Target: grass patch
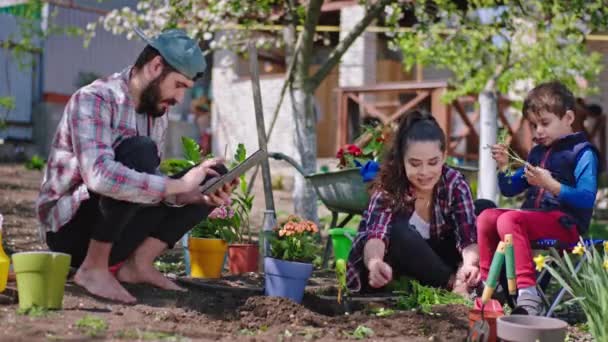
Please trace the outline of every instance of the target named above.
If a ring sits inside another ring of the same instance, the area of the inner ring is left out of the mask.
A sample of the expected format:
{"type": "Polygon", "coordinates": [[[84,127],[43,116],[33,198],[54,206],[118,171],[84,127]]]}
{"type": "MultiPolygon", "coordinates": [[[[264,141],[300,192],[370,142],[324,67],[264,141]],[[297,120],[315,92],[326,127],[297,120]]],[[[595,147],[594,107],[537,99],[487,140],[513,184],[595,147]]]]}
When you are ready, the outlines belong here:
{"type": "Polygon", "coordinates": [[[51,313],[48,309],[41,307],[35,306],[31,306],[33,307],[23,309],[19,309],[17,310],[17,314],[25,316],[27,316],[35,318],[41,317],[45,317],[51,314],[51,313]]]}
{"type": "Polygon", "coordinates": [[[106,321],[102,318],[87,314],[82,318],[77,321],[75,325],[79,331],[86,335],[90,337],[97,337],[105,333],[108,329],[108,325],[106,321]]]}
{"type": "Polygon", "coordinates": [[[155,268],[161,272],[166,274],[170,273],[178,275],[183,275],[186,273],[185,264],[182,253],[172,253],[170,254],[165,254],[158,257],[154,264],[155,268]]]}
{"type": "Polygon", "coordinates": [[[188,340],[184,337],[179,335],[168,333],[163,332],[147,331],[143,331],[139,329],[130,329],[126,330],[120,331],[115,334],[115,337],[119,339],[126,339],[130,340],[137,339],[135,340],[154,341],[181,341],[188,340]]]}

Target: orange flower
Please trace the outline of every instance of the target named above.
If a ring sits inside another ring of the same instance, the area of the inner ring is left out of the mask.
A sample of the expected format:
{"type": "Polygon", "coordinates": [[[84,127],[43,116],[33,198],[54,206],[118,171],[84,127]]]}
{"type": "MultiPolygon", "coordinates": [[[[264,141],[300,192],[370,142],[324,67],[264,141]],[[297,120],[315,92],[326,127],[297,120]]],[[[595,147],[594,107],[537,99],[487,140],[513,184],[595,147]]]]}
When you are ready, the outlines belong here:
{"type": "Polygon", "coordinates": [[[282,229],[278,231],[278,232],[279,237],[283,237],[281,236],[285,235],[285,231],[282,229]]]}

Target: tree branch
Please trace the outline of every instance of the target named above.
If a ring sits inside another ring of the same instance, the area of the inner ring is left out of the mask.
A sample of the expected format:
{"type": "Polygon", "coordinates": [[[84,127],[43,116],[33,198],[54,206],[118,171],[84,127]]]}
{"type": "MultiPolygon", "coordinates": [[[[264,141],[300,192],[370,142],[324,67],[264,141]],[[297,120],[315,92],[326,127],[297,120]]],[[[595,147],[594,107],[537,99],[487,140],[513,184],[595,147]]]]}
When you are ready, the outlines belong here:
{"type": "Polygon", "coordinates": [[[319,19],[323,2],[323,0],[310,0],[308,6],[302,32],[302,40],[300,48],[295,51],[295,56],[298,60],[298,69],[308,71],[313,53],[314,37],[319,19]]]}
{"type": "Polygon", "coordinates": [[[381,13],[385,6],[392,2],[392,0],[379,0],[370,6],[366,14],[337,46],[331,53],[327,60],[323,64],[313,76],[309,78],[308,83],[312,88],[313,92],[331,71],[340,61],[341,58],[354,41],[359,37],[370,23],[381,13]]]}

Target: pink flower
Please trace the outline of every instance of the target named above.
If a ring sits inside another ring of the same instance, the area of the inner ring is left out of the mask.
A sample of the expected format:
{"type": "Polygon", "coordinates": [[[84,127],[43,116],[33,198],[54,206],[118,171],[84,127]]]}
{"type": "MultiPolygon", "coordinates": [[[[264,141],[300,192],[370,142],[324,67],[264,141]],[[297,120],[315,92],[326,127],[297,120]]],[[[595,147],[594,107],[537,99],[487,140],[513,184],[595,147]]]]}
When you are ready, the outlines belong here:
{"type": "Polygon", "coordinates": [[[220,206],[215,209],[210,213],[208,217],[211,219],[224,219],[231,218],[233,217],[235,213],[233,209],[233,208],[225,206],[220,206]]]}

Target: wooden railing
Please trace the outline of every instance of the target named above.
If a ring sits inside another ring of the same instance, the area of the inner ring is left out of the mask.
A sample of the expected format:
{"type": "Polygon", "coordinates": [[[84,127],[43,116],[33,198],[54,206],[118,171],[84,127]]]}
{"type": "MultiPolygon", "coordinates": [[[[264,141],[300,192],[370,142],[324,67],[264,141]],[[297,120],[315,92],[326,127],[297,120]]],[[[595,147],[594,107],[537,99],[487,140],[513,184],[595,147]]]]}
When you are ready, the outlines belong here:
{"type": "MultiPolygon", "coordinates": [[[[479,135],[478,131],[479,117],[479,109],[476,96],[462,96],[448,105],[440,99],[449,87],[446,81],[424,81],[422,82],[396,82],[357,87],[338,88],[338,124],[337,145],[342,146],[355,140],[361,133],[361,123],[366,119],[374,119],[385,125],[393,124],[407,112],[416,108],[422,108],[431,112],[449,138],[448,154],[469,161],[477,160],[479,151],[479,135]]],[[[521,156],[525,158],[532,146],[532,132],[529,125],[522,115],[516,113],[509,115],[513,111],[510,100],[500,96],[498,103],[498,113],[499,127],[505,127],[509,132],[509,144],[521,156]]],[[[579,127],[600,150],[602,160],[606,160],[606,117],[602,115],[593,119],[592,128],[579,127]]],[[[576,112],[584,119],[590,117],[584,112],[584,107],[579,107],[576,112]]],[[[358,143],[365,143],[365,139],[360,139],[358,143]]]]}

